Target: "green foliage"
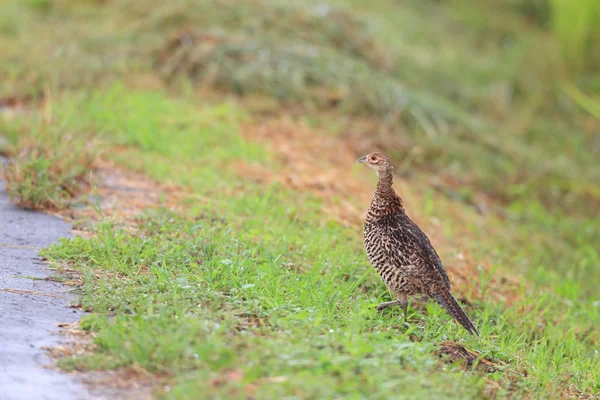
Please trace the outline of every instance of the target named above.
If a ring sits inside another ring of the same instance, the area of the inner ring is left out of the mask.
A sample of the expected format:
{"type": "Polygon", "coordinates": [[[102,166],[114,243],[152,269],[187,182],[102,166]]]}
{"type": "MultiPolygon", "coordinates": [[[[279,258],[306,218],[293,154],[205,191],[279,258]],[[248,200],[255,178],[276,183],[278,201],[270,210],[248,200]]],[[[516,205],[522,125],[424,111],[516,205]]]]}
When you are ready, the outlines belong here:
{"type": "Polygon", "coordinates": [[[563,0],[551,0],[552,10],[552,28],[559,43],[564,60],[571,70],[576,73],[581,71],[589,65],[589,59],[592,40],[597,40],[597,36],[600,32],[599,26],[600,22],[600,3],[596,0],[581,0],[577,1],[563,0]]]}

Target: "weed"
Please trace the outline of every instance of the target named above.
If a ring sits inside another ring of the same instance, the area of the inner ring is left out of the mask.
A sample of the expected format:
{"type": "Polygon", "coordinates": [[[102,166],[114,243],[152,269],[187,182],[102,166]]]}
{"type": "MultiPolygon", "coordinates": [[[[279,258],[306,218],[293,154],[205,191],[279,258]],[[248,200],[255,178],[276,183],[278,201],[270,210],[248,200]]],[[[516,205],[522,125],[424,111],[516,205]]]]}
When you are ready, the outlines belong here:
{"type": "Polygon", "coordinates": [[[57,209],[66,207],[71,199],[75,198],[86,185],[87,174],[92,170],[98,151],[95,142],[90,142],[88,134],[74,133],[65,133],[60,126],[42,124],[36,127],[32,127],[33,131],[19,137],[15,146],[14,156],[5,167],[3,172],[6,180],[6,189],[12,201],[24,208],[40,210],[57,209]]]}

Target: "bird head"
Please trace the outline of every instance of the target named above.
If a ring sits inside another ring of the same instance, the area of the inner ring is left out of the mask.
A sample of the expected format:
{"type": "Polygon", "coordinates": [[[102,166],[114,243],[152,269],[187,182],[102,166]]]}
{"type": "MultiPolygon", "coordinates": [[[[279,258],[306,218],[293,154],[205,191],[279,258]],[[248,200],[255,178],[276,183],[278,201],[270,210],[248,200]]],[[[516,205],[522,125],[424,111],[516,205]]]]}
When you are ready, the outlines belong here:
{"type": "Polygon", "coordinates": [[[359,159],[357,163],[363,163],[367,165],[378,173],[388,170],[392,168],[392,164],[390,159],[384,154],[380,152],[373,152],[359,159]]]}

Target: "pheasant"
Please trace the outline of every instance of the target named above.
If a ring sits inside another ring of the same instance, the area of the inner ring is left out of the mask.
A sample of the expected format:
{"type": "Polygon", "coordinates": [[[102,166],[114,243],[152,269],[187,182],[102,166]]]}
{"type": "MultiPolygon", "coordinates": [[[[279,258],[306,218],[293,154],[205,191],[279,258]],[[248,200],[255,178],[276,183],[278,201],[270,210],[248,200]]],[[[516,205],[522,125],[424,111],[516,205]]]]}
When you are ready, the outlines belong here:
{"type": "Polygon", "coordinates": [[[408,300],[410,296],[425,295],[434,299],[452,315],[470,334],[479,335],[477,330],[452,294],[449,279],[440,259],[426,235],[406,214],[401,197],[393,190],[393,167],[389,158],[382,153],[375,152],[359,159],[357,163],[365,163],[377,173],[378,181],[364,225],[364,244],[369,260],[397,300],[382,303],[376,308],[380,310],[392,305],[402,305],[405,322],[407,318],[408,300]]]}

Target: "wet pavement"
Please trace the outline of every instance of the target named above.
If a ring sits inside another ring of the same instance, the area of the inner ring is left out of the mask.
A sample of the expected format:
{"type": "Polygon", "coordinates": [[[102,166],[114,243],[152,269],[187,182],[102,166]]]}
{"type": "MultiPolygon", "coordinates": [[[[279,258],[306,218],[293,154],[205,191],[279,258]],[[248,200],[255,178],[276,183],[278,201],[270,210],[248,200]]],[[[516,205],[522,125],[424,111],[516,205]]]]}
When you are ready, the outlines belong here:
{"type": "Polygon", "coordinates": [[[64,400],[97,398],[88,393],[86,386],[73,376],[45,368],[51,361],[46,355],[42,347],[57,345],[62,339],[58,332],[57,322],[71,323],[79,319],[81,312],[68,306],[77,299],[66,285],[42,279],[54,274],[40,259],[38,255],[39,251],[61,238],[70,236],[71,226],[57,217],[41,213],[23,210],[13,205],[4,190],[4,183],[0,181],[0,396],[1,400],[48,400],[59,399],[64,400]]]}

